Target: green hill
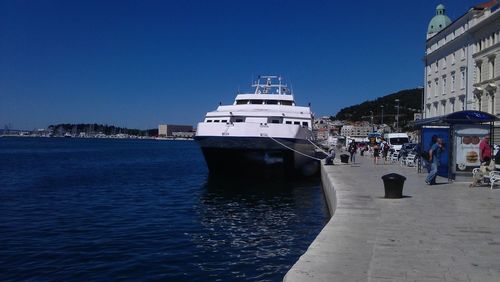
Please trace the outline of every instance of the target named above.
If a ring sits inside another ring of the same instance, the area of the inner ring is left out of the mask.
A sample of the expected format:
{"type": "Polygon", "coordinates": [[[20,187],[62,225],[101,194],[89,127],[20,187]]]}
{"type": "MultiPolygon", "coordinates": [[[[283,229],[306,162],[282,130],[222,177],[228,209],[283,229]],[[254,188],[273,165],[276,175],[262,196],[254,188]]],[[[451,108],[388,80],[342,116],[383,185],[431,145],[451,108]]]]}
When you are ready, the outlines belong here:
{"type": "Polygon", "coordinates": [[[421,112],[421,106],[423,94],[423,89],[417,88],[413,89],[404,90],[381,97],[374,100],[368,101],[355,105],[341,109],[332,119],[336,120],[359,121],[370,121],[372,115],[371,111],[373,111],[373,122],[377,124],[381,122],[381,114],[382,110],[381,106],[383,106],[383,123],[393,126],[395,122],[396,118],[395,118],[397,110],[396,106],[397,102],[394,100],[399,99],[399,103],[400,107],[399,112],[399,122],[401,127],[405,127],[409,121],[413,121],[415,113],[421,112]]]}

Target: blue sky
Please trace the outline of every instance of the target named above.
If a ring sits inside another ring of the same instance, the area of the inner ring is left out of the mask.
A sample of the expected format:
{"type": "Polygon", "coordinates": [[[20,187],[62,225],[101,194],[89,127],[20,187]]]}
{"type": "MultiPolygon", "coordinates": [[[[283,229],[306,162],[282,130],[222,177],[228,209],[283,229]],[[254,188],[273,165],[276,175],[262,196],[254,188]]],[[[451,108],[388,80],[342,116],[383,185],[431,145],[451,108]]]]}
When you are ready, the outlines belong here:
{"type": "Polygon", "coordinates": [[[280,74],[292,85],[298,104],[311,103],[316,116],[335,114],[341,108],[404,89],[423,86],[423,55],[427,25],[439,3],[445,4],[448,16],[454,21],[478,1],[457,0],[451,1],[221,1],[44,1],[0,0],[0,126],[10,123],[12,127],[24,129],[42,128],[55,123],[103,123],[134,128],[155,128],[159,123],[196,124],[206,112],[215,109],[219,102],[232,103],[237,89],[247,90],[253,78],[260,74],[280,74]]]}

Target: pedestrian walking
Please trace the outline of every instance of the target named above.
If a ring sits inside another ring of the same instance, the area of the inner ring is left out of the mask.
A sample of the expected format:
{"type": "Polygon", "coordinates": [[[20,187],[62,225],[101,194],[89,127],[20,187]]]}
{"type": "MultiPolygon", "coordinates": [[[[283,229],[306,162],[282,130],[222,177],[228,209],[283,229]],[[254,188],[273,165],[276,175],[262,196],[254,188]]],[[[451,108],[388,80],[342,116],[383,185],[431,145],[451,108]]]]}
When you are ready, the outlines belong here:
{"type": "Polygon", "coordinates": [[[349,148],[350,158],[351,163],[355,163],[355,157],[357,150],[357,143],[353,140],[351,143],[349,148]]]}
{"type": "Polygon", "coordinates": [[[441,138],[437,138],[436,143],[432,145],[431,149],[429,151],[429,156],[430,170],[428,175],[425,181],[427,185],[432,185],[436,184],[436,178],[440,164],[440,159],[441,155],[444,150],[444,147],[443,142],[441,138]]]}
{"type": "Polygon", "coordinates": [[[387,160],[388,154],[390,147],[388,143],[384,140],[382,143],[382,153],[384,161],[384,165],[385,164],[387,160]]]}
{"type": "Polygon", "coordinates": [[[380,152],[379,154],[380,148],[378,144],[375,144],[373,147],[373,156],[374,162],[372,162],[376,165],[380,154],[380,152]]]}

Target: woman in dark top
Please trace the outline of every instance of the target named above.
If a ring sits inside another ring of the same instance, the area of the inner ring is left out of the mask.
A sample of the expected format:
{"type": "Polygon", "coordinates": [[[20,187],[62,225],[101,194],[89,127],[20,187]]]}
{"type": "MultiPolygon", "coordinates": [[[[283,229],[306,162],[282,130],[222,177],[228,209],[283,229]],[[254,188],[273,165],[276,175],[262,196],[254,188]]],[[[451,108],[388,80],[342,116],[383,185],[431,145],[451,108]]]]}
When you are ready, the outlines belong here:
{"type": "Polygon", "coordinates": [[[378,144],[374,144],[376,145],[373,148],[373,152],[374,164],[377,164],[377,161],[380,154],[380,148],[378,144]]]}

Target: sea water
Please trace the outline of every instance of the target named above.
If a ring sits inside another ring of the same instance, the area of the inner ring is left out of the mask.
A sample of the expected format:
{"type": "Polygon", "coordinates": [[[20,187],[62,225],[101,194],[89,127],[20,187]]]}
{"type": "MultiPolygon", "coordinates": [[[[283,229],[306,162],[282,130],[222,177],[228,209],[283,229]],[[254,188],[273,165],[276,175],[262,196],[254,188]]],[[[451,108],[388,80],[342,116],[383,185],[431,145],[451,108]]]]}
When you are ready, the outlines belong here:
{"type": "Polygon", "coordinates": [[[221,281],[249,280],[258,281],[280,281],[320,231],[329,218],[318,178],[290,182],[285,179],[267,179],[258,182],[251,179],[210,178],[201,151],[194,141],[181,141],[56,138],[21,138],[1,137],[0,142],[0,280],[63,281],[76,280],[221,281]]]}

